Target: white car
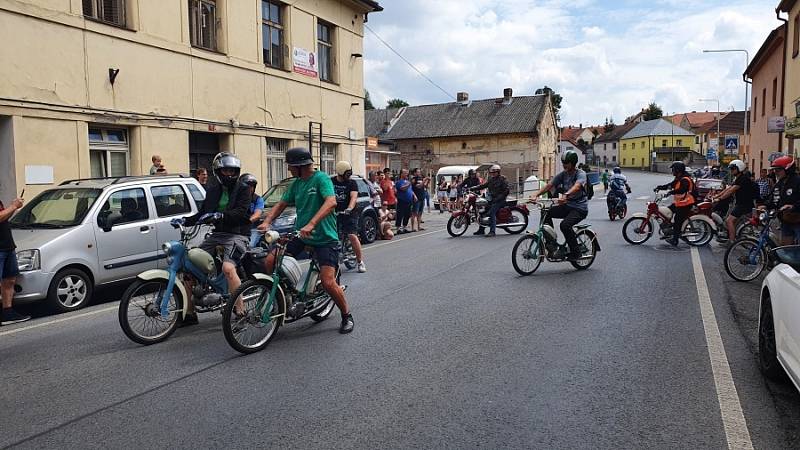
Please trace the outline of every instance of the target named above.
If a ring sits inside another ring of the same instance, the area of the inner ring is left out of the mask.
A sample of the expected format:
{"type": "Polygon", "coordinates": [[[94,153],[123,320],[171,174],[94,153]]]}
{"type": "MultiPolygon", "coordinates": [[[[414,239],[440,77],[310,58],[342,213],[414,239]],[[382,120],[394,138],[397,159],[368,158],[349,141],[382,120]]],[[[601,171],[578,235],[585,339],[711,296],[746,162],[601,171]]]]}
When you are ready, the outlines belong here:
{"type": "Polygon", "coordinates": [[[787,374],[798,390],[800,390],[800,245],[778,247],[770,254],[780,263],[767,276],[763,283],[760,303],[759,326],[759,366],[764,375],[774,380],[785,380],[787,374]]]}

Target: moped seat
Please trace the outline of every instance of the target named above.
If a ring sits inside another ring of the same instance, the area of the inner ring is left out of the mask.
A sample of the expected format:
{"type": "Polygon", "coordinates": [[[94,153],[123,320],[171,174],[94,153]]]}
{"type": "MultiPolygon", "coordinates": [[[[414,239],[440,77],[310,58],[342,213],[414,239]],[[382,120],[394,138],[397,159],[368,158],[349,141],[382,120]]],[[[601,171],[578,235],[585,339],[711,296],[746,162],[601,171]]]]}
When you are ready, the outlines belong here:
{"type": "Polygon", "coordinates": [[[591,224],[583,223],[581,224],[575,225],[573,228],[576,230],[581,230],[586,229],[591,227],[591,224]]]}

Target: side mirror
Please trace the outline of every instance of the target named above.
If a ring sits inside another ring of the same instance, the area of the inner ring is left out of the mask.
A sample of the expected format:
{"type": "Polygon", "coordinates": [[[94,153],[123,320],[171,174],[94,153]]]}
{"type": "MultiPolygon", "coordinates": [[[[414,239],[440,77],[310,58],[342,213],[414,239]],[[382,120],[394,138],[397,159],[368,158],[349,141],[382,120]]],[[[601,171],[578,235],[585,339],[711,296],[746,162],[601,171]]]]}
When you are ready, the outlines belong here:
{"type": "Polygon", "coordinates": [[[110,232],[112,228],[110,225],[109,217],[110,213],[110,211],[106,212],[103,212],[98,216],[97,221],[99,227],[105,232],[110,232]]]}

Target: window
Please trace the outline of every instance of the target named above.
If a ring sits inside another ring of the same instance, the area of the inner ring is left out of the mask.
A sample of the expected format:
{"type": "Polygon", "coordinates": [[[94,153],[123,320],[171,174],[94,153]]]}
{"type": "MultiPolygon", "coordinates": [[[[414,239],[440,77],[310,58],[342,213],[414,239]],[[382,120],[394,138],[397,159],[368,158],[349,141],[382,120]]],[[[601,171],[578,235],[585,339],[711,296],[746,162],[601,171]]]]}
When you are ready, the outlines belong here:
{"type": "Polygon", "coordinates": [[[756,112],[758,108],[758,97],[756,96],[753,101],[754,101],[753,107],[752,110],[753,121],[754,123],[757,122],[757,116],[756,112]]]}
{"type": "Polygon", "coordinates": [[[700,138],[699,136],[695,136],[695,144],[700,144],[700,138]]]}
{"type": "Polygon", "coordinates": [[[117,225],[138,222],[149,219],[149,214],[147,202],[144,189],[140,188],[123,190],[112,193],[99,212],[97,221],[100,228],[110,228],[117,225]]]}
{"type": "Polygon", "coordinates": [[[612,162],[616,162],[617,161],[617,157],[614,155],[612,155],[612,162]]]}
{"type": "Polygon", "coordinates": [[[123,129],[105,129],[90,127],[88,132],[90,155],[90,176],[94,178],[128,176],[128,159],[129,147],[127,139],[127,130],[123,129]]]}
{"type": "Polygon", "coordinates": [[[322,143],[320,150],[320,170],[331,175],[335,174],[336,154],[336,144],[322,143]]]}
{"type": "Polygon", "coordinates": [[[467,144],[464,142],[462,142],[461,148],[464,149],[468,148],[467,147],[467,144]]]}
{"type": "Polygon", "coordinates": [[[800,52],[800,12],[794,19],[793,36],[793,57],[797,57],[800,52]]]}
{"type": "Polygon", "coordinates": [[[271,67],[282,69],[284,68],[284,27],[283,6],[277,2],[271,1],[262,1],[262,33],[263,43],[262,47],[264,64],[271,67]]]}
{"type": "Polygon", "coordinates": [[[678,147],[682,147],[682,139],[678,139],[676,142],[676,146],[678,147]]]}
{"type": "Polygon", "coordinates": [[[616,143],[612,143],[612,149],[617,149],[617,143],[615,142],[616,143]]]}
{"type": "Polygon", "coordinates": [[[189,20],[191,45],[193,46],[215,51],[217,50],[217,22],[216,1],[212,0],[189,0],[189,20]]]}
{"type": "Polygon", "coordinates": [[[626,150],[627,144],[625,143],[623,143],[622,149],[625,150],[626,150]]]}
{"type": "Polygon", "coordinates": [[[83,16],[103,22],[123,27],[126,25],[125,18],[125,0],[83,0],[83,16]]]}
{"type": "Polygon", "coordinates": [[[645,165],[645,160],[643,157],[641,160],[641,167],[644,167],[645,165]]]}
{"type": "Polygon", "coordinates": [[[608,144],[603,144],[603,149],[604,151],[608,149],[607,148],[606,145],[608,144]]]}
{"type": "Polygon", "coordinates": [[[665,138],[663,141],[662,139],[662,145],[660,146],[664,147],[667,147],[667,142],[668,142],[665,138]]]}
{"type": "Polygon", "coordinates": [[[266,178],[264,186],[265,190],[278,183],[282,180],[288,177],[285,161],[285,154],[289,146],[289,140],[267,138],[266,142],[267,146],[266,153],[266,178]]]}
{"type": "Polygon", "coordinates": [[[762,118],[765,114],[766,100],[766,92],[767,92],[766,88],[763,88],[762,93],[762,107],[761,112],[762,118]]]}
{"type": "Polygon", "coordinates": [[[332,82],[334,81],[332,72],[333,66],[333,59],[334,55],[333,48],[333,38],[332,34],[333,30],[333,26],[323,22],[318,22],[317,27],[319,76],[321,80],[332,82]]]}
{"type": "Polygon", "coordinates": [[[187,184],[187,186],[192,197],[198,205],[205,200],[205,193],[198,188],[198,187],[193,184],[187,184]]]}
{"type": "Polygon", "coordinates": [[[636,148],[636,143],[634,142],[632,143],[631,144],[631,148],[632,150],[636,148]]]}
{"type": "Polygon", "coordinates": [[[777,107],[777,100],[778,82],[777,78],[773,78],[772,89],[772,108],[774,111],[777,107]]]}
{"type": "Polygon", "coordinates": [[[156,186],[151,188],[151,193],[154,200],[158,217],[166,217],[191,213],[191,206],[187,196],[183,189],[180,185],[171,185],[169,186],[156,186]]]}
{"type": "Polygon", "coordinates": [[[627,162],[626,158],[623,158],[623,166],[626,165],[627,162]]]}

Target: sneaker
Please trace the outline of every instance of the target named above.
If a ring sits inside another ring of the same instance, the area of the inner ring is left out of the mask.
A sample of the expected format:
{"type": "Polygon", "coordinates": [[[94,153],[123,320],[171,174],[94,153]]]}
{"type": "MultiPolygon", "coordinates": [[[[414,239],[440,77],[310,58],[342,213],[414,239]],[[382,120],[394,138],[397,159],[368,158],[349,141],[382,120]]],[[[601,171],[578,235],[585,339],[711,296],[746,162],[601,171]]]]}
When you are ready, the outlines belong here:
{"type": "Polygon", "coordinates": [[[486,237],[495,237],[496,235],[496,233],[492,231],[491,231],[484,236],[486,237]]]}
{"type": "Polygon", "coordinates": [[[0,322],[0,325],[9,325],[13,324],[27,321],[31,319],[31,316],[25,315],[20,314],[11,308],[7,309],[3,309],[2,314],[2,318],[0,322]]]}
{"type": "Polygon", "coordinates": [[[367,270],[365,263],[362,261],[358,263],[357,269],[358,273],[365,273],[367,270]]]}
{"type": "Polygon", "coordinates": [[[341,325],[339,331],[342,334],[346,334],[352,332],[354,327],[354,323],[353,319],[352,314],[348,314],[342,318],[341,325]]]}
{"type": "Polygon", "coordinates": [[[189,326],[198,325],[199,323],[197,313],[192,313],[188,314],[184,317],[179,325],[180,328],[189,326]]]}
{"type": "Polygon", "coordinates": [[[473,235],[484,235],[485,233],[483,229],[479,229],[479,230],[473,233],[473,235]]]}

